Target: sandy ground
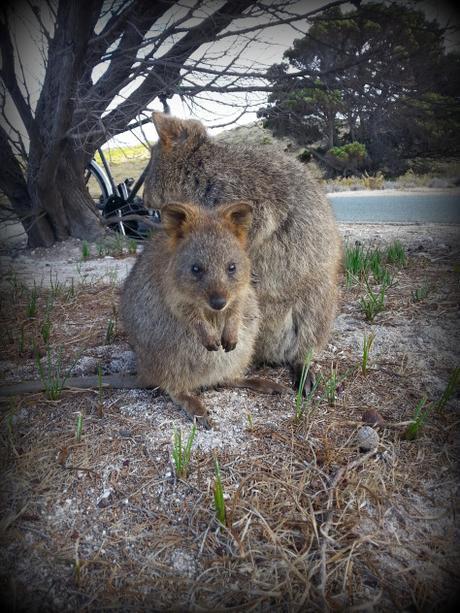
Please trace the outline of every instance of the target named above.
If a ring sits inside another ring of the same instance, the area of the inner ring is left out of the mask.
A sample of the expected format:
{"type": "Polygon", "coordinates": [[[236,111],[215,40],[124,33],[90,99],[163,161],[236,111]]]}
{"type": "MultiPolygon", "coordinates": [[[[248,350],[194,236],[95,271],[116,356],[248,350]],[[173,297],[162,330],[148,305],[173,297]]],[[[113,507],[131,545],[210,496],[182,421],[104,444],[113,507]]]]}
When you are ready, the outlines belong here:
{"type": "MultiPolygon", "coordinates": [[[[175,428],[190,434],[191,424],[160,390],[72,390],[53,402],[39,393],[2,403],[2,467],[0,587],[9,606],[28,611],[126,611],[177,610],[298,611],[302,610],[447,611],[455,602],[459,578],[458,469],[458,395],[439,413],[433,413],[417,441],[404,440],[403,433],[420,398],[434,404],[441,396],[453,368],[459,365],[459,227],[435,225],[339,224],[345,242],[383,248],[397,239],[404,245],[409,265],[394,272],[394,284],[388,291],[385,310],[369,324],[360,310],[363,287],[343,288],[341,304],[328,347],[315,359],[314,371],[325,381],[333,368],[338,377],[329,403],[322,387],[299,420],[294,418],[294,396],[266,397],[244,390],[208,390],[202,393],[216,427],[211,431],[197,431],[189,475],[178,479],[171,456],[171,441],[175,428]],[[360,454],[356,438],[364,410],[377,410],[385,420],[376,450],[360,454]],[[225,528],[213,516],[214,457],[221,465],[228,517],[225,528]],[[364,335],[375,334],[368,375],[359,374],[364,335]],[[84,414],[83,438],[75,441],[75,418],[84,414]],[[414,302],[413,292],[425,286],[427,297],[414,302]]],[[[120,327],[109,340],[107,321],[115,320],[119,287],[133,263],[134,257],[81,259],[81,242],[69,241],[51,249],[2,253],[2,357],[0,373],[4,383],[37,377],[34,346],[46,368],[47,355],[40,337],[50,293],[56,293],[50,344],[54,352],[61,347],[74,375],[133,372],[136,362],[120,327]],[[31,293],[21,285],[39,288],[39,314],[32,318],[24,317],[31,293]]],[[[285,368],[266,368],[261,373],[289,385],[289,373],[285,368]]]]}
{"type": "MultiPolygon", "coordinates": [[[[48,287],[57,281],[62,282],[93,282],[120,283],[125,278],[134,262],[134,257],[118,258],[110,255],[99,258],[94,257],[96,249],[92,248],[93,256],[86,261],[82,261],[82,243],[77,239],[71,239],[63,243],[57,243],[52,248],[27,250],[23,248],[22,238],[18,244],[17,226],[15,231],[10,230],[10,236],[14,237],[16,248],[0,250],[0,268],[2,272],[2,282],[4,283],[7,274],[11,272],[28,285],[38,284],[48,287]]],[[[372,224],[340,223],[339,228],[345,241],[362,241],[369,245],[388,244],[395,240],[400,240],[410,250],[418,250],[421,254],[425,248],[435,246],[440,252],[455,249],[459,246],[460,227],[440,224],[372,224]]],[[[3,235],[3,245],[8,246],[7,238],[3,235]]],[[[355,194],[360,192],[350,192],[355,194]]]]}

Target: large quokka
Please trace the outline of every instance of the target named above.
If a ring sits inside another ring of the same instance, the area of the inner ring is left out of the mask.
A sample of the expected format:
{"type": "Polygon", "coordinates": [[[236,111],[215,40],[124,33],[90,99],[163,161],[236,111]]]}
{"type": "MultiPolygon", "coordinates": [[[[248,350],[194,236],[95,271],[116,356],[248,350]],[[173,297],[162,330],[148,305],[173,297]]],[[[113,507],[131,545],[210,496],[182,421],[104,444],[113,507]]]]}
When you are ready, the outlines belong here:
{"type": "Polygon", "coordinates": [[[250,282],[250,261],[246,251],[247,236],[252,219],[251,206],[245,202],[235,202],[209,210],[185,203],[168,204],[162,208],[162,224],[137,260],[124,285],[121,303],[121,313],[125,329],[137,355],[138,373],[141,383],[149,387],[160,386],[192,417],[197,417],[205,426],[209,426],[206,409],[195,393],[201,387],[222,384],[247,387],[268,393],[283,392],[283,386],[259,378],[241,379],[252,359],[259,321],[259,311],[255,294],[250,282]]]}
{"type": "Polygon", "coordinates": [[[291,364],[297,382],[307,351],[321,348],[328,339],[337,301],[337,276],[341,259],[341,244],[330,204],[317,183],[300,163],[265,145],[259,147],[220,143],[208,136],[202,124],[193,120],[185,121],[155,112],[153,118],[159,137],[159,143],[153,147],[151,161],[143,196],[148,206],[162,210],[166,203],[173,200],[187,200],[212,208],[233,200],[249,200],[253,207],[253,222],[247,239],[261,315],[254,358],[258,362],[291,364]]]}

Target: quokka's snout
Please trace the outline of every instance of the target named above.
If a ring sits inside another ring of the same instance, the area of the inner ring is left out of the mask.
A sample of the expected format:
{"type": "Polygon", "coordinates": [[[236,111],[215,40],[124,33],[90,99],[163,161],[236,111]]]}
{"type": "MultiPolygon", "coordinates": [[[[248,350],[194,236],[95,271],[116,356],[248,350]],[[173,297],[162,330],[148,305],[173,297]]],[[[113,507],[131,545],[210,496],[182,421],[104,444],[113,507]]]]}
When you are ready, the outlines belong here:
{"type": "Polygon", "coordinates": [[[211,295],[209,298],[209,303],[210,307],[214,310],[219,311],[223,310],[227,305],[228,301],[226,297],[225,296],[221,294],[216,293],[211,295]]]}

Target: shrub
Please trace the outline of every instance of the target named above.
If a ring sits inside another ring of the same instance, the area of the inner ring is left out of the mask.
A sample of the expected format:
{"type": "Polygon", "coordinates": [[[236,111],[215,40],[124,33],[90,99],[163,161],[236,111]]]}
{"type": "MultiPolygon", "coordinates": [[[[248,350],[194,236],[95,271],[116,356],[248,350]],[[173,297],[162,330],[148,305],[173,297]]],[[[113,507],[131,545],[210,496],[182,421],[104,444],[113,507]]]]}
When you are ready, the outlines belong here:
{"type": "Polygon", "coordinates": [[[349,172],[354,171],[363,166],[365,161],[368,156],[366,148],[364,144],[355,141],[340,147],[333,147],[329,149],[326,155],[326,159],[330,161],[332,165],[339,168],[344,172],[349,172]]]}

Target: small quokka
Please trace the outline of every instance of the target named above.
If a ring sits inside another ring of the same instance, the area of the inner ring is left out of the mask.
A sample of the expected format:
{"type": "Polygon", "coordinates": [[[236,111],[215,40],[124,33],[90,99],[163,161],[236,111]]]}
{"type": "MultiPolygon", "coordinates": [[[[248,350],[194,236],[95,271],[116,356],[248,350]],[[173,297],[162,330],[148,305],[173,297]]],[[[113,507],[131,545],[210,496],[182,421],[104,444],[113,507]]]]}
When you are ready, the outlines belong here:
{"type": "Polygon", "coordinates": [[[147,387],[159,386],[193,418],[197,418],[205,427],[210,425],[206,409],[195,393],[201,388],[220,384],[251,388],[266,393],[283,392],[283,386],[257,378],[242,379],[252,359],[259,325],[259,311],[255,292],[251,285],[251,266],[247,251],[247,237],[252,218],[251,206],[245,201],[222,205],[211,210],[185,203],[170,203],[162,208],[161,225],[138,258],[126,281],[122,292],[121,313],[124,327],[137,356],[138,375],[141,383],[147,387]]]}
{"type": "Polygon", "coordinates": [[[328,339],[337,301],[337,277],[342,257],[341,243],[330,204],[321,188],[303,165],[269,146],[253,146],[224,143],[208,136],[203,125],[195,120],[182,120],[155,112],[153,118],[160,140],[152,149],[151,161],[144,191],[144,200],[149,208],[160,209],[162,216],[165,203],[176,200],[185,200],[199,204],[211,210],[225,202],[249,200],[253,208],[253,221],[248,232],[247,244],[260,312],[260,321],[253,361],[257,363],[290,364],[297,384],[306,354],[311,350],[320,350],[328,339]]]}

